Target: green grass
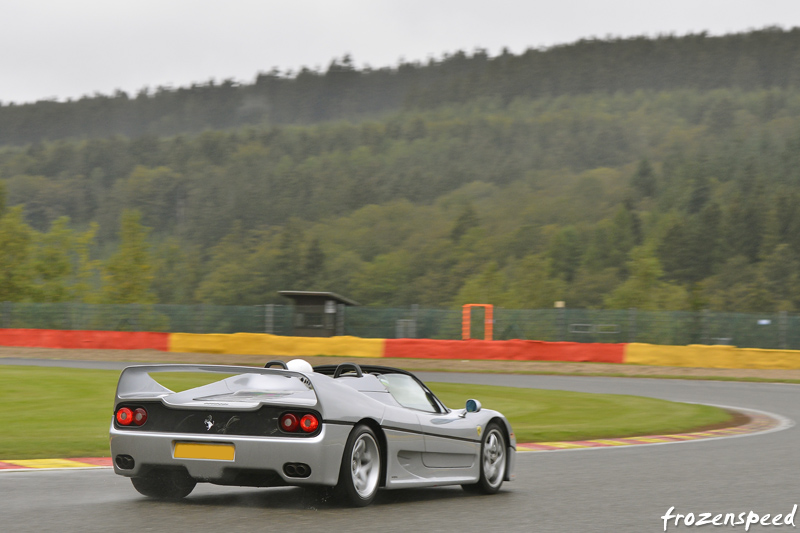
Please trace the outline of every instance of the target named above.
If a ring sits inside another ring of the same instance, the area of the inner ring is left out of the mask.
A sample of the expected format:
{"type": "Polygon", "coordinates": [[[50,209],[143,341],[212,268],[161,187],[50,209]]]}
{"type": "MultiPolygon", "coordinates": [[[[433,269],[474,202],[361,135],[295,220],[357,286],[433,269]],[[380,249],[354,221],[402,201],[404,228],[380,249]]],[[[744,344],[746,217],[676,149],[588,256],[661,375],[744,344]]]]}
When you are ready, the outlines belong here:
{"type": "MultiPolygon", "coordinates": [[[[410,369],[416,372],[452,372],[486,374],[507,374],[511,373],[522,375],[553,376],[586,377],[613,377],[635,379],[661,379],[707,381],[766,383],[800,384],[800,379],[790,379],[766,377],[723,376],[715,375],[685,375],[663,374],[636,374],[604,371],[592,372],[577,372],[550,370],[545,371],[533,370],[521,370],[461,369],[454,370],[453,368],[442,367],[438,368],[410,369]]],[[[584,364],[596,364],[594,363],[580,363],[584,364]]]]}
{"type": "MultiPolygon", "coordinates": [[[[0,370],[0,419],[2,423],[0,434],[0,459],[108,456],[108,432],[119,371],[13,366],[2,366],[0,370]]],[[[677,403],[638,397],[453,384],[435,383],[430,386],[450,408],[461,408],[467,398],[478,398],[485,407],[503,412],[511,421],[519,442],[570,440],[678,432],[726,421],[730,416],[724,411],[711,407],[677,403]]],[[[210,375],[182,374],[159,375],[159,381],[175,391],[208,382],[210,375]]]]}
{"type": "Polygon", "coordinates": [[[690,404],[626,395],[580,393],[576,392],[438,383],[428,385],[447,406],[454,409],[463,407],[468,398],[477,398],[484,407],[502,412],[510,421],[519,442],[539,442],[678,433],[731,420],[731,415],[725,411],[715,407],[695,404],[690,404]]]}
{"type": "Polygon", "coordinates": [[[111,420],[118,371],[12,366],[3,365],[0,369],[0,418],[3,422],[3,429],[0,433],[0,460],[30,458],[108,456],[108,432],[111,420]]]}

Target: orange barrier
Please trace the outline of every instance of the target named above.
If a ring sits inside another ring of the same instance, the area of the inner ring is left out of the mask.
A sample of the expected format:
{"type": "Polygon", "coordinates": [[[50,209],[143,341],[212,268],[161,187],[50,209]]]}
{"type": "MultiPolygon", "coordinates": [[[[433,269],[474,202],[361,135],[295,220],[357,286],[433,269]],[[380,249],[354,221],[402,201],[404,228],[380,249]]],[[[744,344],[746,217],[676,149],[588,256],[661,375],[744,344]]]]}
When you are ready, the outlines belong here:
{"type": "Polygon", "coordinates": [[[470,340],[466,341],[414,339],[386,339],[384,358],[463,359],[506,360],[529,361],[556,361],[622,363],[624,355],[624,344],[552,342],[517,340],[495,341],[470,340]]]}
{"type": "Polygon", "coordinates": [[[462,340],[467,340],[471,339],[471,314],[472,308],[477,307],[483,308],[485,312],[484,321],[484,340],[493,340],[493,328],[494,324],[493,315],[493,305],[489,304],[465,304],[462,308],[462,340]]]}
{"type": "Polygon", "coordinates": [[[68,349],[150,349],[162,351],[168,351],[169,333],[140,332],[93,331],[71,330],[4,329],[0,329],[0,346],[32,347],[68,349]]]}

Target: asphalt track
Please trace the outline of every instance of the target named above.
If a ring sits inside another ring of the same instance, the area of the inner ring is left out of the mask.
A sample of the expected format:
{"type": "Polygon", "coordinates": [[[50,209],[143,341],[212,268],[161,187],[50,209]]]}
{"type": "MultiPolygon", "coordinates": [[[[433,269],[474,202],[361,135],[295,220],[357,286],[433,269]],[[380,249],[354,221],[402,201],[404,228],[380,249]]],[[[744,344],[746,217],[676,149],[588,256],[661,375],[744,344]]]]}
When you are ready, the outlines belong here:
{"type": "MultiPolygon", "coordinates": [[[[663,532],[662,516],[671,506],[680,514],[725,513],[787,514],[800,502],[800,474],[797,457],[800,446],[800,428],[796,425],[785,430],[743,437],[660,445],[518,454],[516,481],[505,484],[501,493],[493,496],[472,496],[455,487],[382,492],[374,505],[364,509],[344,509],[320,500],[312,493],[295,488],[259,489],[199,485],[185,501],[174,503],[150,501],[136,493],[128,481],[109,470],[82,470],[7,472],[0,474],[0,531],[17,532],[188,531],[192,532],[301,531],[539,532],[663,532]]],[[[425,380],[628,394],[755,409],[775,413],[791,420],[800,420],[800,389],[799,385],[618,378],[418,373],[425,380]]],[[[682,522],[677,528],[672,520],[667,531],[696,530],[745,530],[745,525],[688,527],[682,522]]],[[[749,531],[777,530],[775,526],[754,525],[749,531]]],[[[794,530],[788,524],[777,529],[794,530]]]]}

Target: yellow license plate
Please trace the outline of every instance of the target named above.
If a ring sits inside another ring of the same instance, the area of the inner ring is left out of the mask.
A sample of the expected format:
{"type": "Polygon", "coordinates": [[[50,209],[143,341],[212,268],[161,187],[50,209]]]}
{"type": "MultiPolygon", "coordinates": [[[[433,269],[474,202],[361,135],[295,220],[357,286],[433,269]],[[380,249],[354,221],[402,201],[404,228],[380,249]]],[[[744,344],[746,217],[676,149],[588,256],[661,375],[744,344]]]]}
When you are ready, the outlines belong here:
{"type": "Polygon", "coordinates": [[[187,459],[202,459],[213,460],[234,461],[235,449],[234,444],[186,443],[179,442],[174,444],[174,458],[187,459]]]}

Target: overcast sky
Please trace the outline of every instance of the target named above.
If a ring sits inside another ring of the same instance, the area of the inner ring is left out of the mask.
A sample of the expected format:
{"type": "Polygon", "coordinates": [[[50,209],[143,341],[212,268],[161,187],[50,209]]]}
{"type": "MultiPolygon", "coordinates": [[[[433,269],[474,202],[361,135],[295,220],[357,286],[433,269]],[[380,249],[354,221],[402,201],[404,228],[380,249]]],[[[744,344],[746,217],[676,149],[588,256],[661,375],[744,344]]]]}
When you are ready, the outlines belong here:
{"type": "Polygon", "coordinates": [[[258,73],[273,69],[326,68],[332,59],[350,53],[357,66],[395,66],[400,59],[422,61],[461,49],[470,52],[480,47],[495,55],[505,46],[517,54],[531,47],[547,47],[583,38],[692,33],[706,31],[715,35],[773,26],[788,28],[800,26],[800,0],[546,0],[141,0],[2,0],[0,7],[0,103],[22,103],[46,98],[65,99],[98,93],[111,94],[118,88],[133,93],[144,87],[179,86],[231,78],[250,83],[258,73]]]}

